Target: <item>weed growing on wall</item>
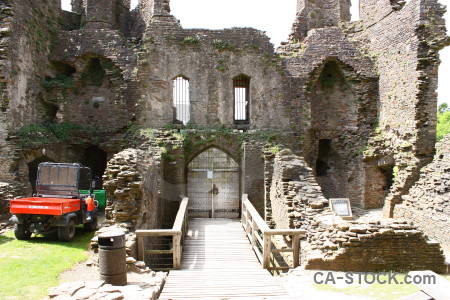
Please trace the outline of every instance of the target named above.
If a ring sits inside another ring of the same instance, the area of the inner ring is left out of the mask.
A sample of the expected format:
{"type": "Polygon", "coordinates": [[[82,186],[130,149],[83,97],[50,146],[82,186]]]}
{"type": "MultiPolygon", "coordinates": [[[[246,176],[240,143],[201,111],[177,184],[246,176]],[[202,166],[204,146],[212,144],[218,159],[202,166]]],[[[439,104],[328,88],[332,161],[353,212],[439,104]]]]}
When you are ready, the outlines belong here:
{"type": "Polygon", "coordinates": [[[53,143],[62,142],[66,142],[70,139],[74,132],[79,131],[85,131],[82,125],[75,124],[68,122],[63,123],[37,124],[29,124],[24,126],[20,128],[16,134],[18,138],[18,144],[24,147],[53,143]]]}
{"type": "Polygon", "coordinates": [[[197,37],[185,37],[181,42],[180,40],[180,44],[183,45],[197,45],[201,42],[200,41],[197,37]]]}
{"type": "Polygon", "coordinates": [[[228,42],[217,39],[215,39],[214,41],[213,39],[212,45],[219,51],[227,50],[231,51],[235,51],[237,49],[233,45],[228,42]]]}

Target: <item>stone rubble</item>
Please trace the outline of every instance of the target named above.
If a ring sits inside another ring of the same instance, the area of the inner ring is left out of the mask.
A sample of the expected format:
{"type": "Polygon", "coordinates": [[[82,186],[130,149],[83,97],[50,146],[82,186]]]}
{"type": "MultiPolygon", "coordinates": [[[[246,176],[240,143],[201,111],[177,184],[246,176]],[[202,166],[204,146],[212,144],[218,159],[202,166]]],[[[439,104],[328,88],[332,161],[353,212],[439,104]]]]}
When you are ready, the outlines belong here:
{"type": "Polygon", "coordinates": [[[126,149],[113,157],[108,163],[108,167],[103,177],[104,181],[103,185],[107,192],[107,205],[105,209],[106,219],[106,224],[111,225],[117,223],[122,223],[129,228],[134,228],[140,217],[140,210],[142,203],[142,178],[137,168],[138,160],[141,155],[140,151],[135,149],[126,149]]]}
{"type": "MultiPolygon", "coordinates": [[[[308,167],[306,163],[301,157],[294,155],[288,150],[282,150],[274,157],[273,164],[273,169],[269,199],[270,199],[271,210],[267,217],[269,224],[274,223],[281,228],[294,228],[307,229],[305,223],[309,216],[314,216],[328,207],[328,200],[322,196],[321,188],[317,183],[312,173],[312,169],[308,167]]],[[[266,159],[271,157],[266,155],[266,159]]]]}
{"type": "MultiPolygon", "coordinates": [[[[441,273],[446,271],[444,255],[439,243],[428,239],[423,232],[409,221],[381,218],[376,218],[381,214],[378,209],[370,218],[371,211],[360,211],[366,214],[353,221],[345,221],[330,210],[327,199],[321,196],[320,186],[316,182],[311,169],[307,167],[303,159],[293,154],[288,150],[282,150],[269,161],[273,166],[273,178],[270,192],[271,218],[281,228],[301,228],[307,231],[306,241],[302,241],[302,264],[307,269],[362,271],[396,270],[396,271],[429,269],[441,273]]],[[[272,240],[279,247],[285,247],[283,241],[272,240]]],[[[285,259],[289,264],[293,258],[285,255],[285,259]]]]}
{"type": "Polygon", "coordinates": [[[4,234],[4,233],[13,229],[13,226],[7,222],[0,222],[0,234],[4,234]]]}
{"type": "Polygon", "coordinates": [[[439,243],[428,239],[423,232],[410,222],[390,219],[384,219],[380,221],[363,222],[353,221],[344,221],[339,217],[331,215],[319,215],[314,218],[312,225],[308,230],[306,243],[302,243],[302,250],[307,253],[304,257],[306,269],[315,269],[345,271],[374,271],[393,270],[397,271],[412,270],[431,270],[441,273],[445,273],[445,258],[439,243]]]}
{"type": "Polygon", "coordinates": [[[129,281],[127,285],[123,286],[115,286],[108,284],[100,280],[66,282],[56,287],[49,288],[48,296],[44,299],[61,300],[70,299],[77,300],[90,299],[94,300],[99,299],[105,300],[136,299],[144,299],[153,300],[158,298],[166,279],[168,273],[160,272],[151,272],[151,273],[137,277],[133,277],[133,281],[129,281]]]}
{"type": "Polygon", "coordinates": [[[0,221],[2,220],[6,220],[10,217],[9,210],[9,200],[13,199],[16,194],[11,184],[4,182],[0,182],[0,221]]]}

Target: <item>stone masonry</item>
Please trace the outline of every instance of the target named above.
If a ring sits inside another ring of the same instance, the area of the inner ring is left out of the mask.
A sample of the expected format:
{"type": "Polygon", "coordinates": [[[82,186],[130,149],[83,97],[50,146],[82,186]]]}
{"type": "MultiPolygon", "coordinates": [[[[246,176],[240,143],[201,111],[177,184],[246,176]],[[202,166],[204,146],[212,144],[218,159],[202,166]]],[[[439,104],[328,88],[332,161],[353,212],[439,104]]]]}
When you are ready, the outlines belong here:
{"type": "Polygon", "coordinates": [[[305,258],[305,269],[316,269],[346,271],[356,270],[366,272],[392,270],[400,272],[408,270],[432,270],[439,273],[446,273],[445,258],[439,242],[428,240],[420,230],[404,221],[381,221],[369,223],[347,222],[340,220],[333,222],[329,215],[314,218],[315,225],[313,229],[308,231],[308,241],[310,245],[302,244],[306,251],[311,250],[305,258]]]}
{"type": "MultiPolygon", "coordinates": [[[[307,238],[301,243],[302,253],[302,264],[307,269],[316,269],[346,271],[374,271],[393,270],[397,271],[430,269],[442,273],[446,271],[445,257],[438,241],[429,240],[419,228],[408,221],[388,219],[367,221],[345,221],[330,210],[327,199],[323,198],[319,186],[312,175],[311,170],[301,158],[293,154],[288,150],[282,150],[274,157],[274,162],[270,201],[271,206],[269,224],[276,228],[300,228],[306,230],[307,238]]],[[[284,257],[288,261],[292,258],[284,257]]]]}
{"type": "Polygon", "coordinates": [[[402,196],[403,200],[403,204],[395,206],[394,215],[395,218],[407,219],[412,221],[430,237],[441,243],[443,249],[450,252],[450,193],[449,189],[450,181],[450,136],[447,136],[437,144],[437,152],[432,163],[431,163],[421,170],[421,175],[419,179],[407,195],[402,196]]]}
{"type": "MultiPolygon", "coordinates": [[[[130,11],[130,0],[72,0],[73,12],[62,11],[59,1],[0,0],[0,181],[10,185],[3,196],[31,194],[39,161],[84,162],[103,180],[108,195],[107,220],[130,229],[170,227],[179,205],[179,194],[189,194],[189,163],[204,151],[215,146],[238,164],[236,191],[246,194],[272,227],[296,227],[311,230],[310,238],[315,235],[313,218],[328,212],[327,198],[348,197],[353,207],[364,209],[384,208],[384,217],[400,216],[415,221],[428,235],[445,236],[446,196],[441,196],[432,204],[425,204],[428,195],[446,195],[443,186],[439,192],[428,188],[425,196],[419,190],[420,186],[430,186],[419,170],[430,163],[435,153],[438,68],[440,50],[450,44],[443,16],[447,9],[438,0],[360,0],[360,21],[350,22],[350,0],[299,0],[289,40],[276,50],[262,31],[253,28],[232,28],[223,30],[187,29],[171,14],[170,0],[140,0],[137,8],[130,11]],[[175,80],[181,77],[190,84],[183,93],[183,107],[188,107],[189,123],[180,125],[175,80]],[[245,90],[245,121],[235,113],[239,105],[236,91],[245,90]],[[436,225],[432,235],[419,221],[432,213],[436,225]]],[[[432,250],[437,260],[423,262],[439,270],[438,246],[428,243],[421,233],[378,236],[376,230],[388,229],[391,225],[372,227],[368,243],[361,242],[361,250],[379,238],[381,247],[395,256],[397,238],[418,247],[420,253],[432,250]]],[[[356,255],[346,245],[336,259],[356,255]]],[[[419,266],[417,261],[412,266],[399,263],[398,268],[419,266]]],[[[439,167],[431,165],[429,172],[439,167]]]]}

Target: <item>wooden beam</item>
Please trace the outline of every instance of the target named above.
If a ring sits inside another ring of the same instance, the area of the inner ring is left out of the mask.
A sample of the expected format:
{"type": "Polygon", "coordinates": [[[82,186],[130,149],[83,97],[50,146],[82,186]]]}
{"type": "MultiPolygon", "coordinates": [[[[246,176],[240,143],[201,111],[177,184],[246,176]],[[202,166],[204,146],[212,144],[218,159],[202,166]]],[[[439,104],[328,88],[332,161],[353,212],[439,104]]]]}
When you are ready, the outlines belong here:
{"type": "Polygon", "coordinates": [[[181,230],[179,231],[171,229],[153,229],[151,230],[137,230],[136,232],[136,236],[139,237],[148,237],[153,236],[151,237],[168,236],[172,236],[179,235],[181,234],[181,230]]]}
{"type": "Polygon", "coordinates": [[[293,250],[293,268],[297,268],[300,264],[300,236],[293,236],[292,246],[293,250]]]}
{"type": "Polygon", "coordinates": [[[143,236],[137,236],[138,248],[137,254],[139,262],[140,261],[144,261],[144,253],[145,249],[144,247],[143,236]]]}
{"type": "Polygon", "coordinates": [[[173,249],[169,250],[145,250],[144,253],[147,254],[171,254],[173,253],[173,249]]]}
{"type": "Polygon", "coordinates": [[[270,266],[270,262],[271,244],[271,236],[264,233],[263,240],[263,267],[264,269],[268,269],[270,266]]]}
{"type": "Polygon", "coordinates": [[[184,196],[180,195],[181,198],[182,196],[182,200],[180,204],[180,205],[174,224],[172,228],[173,230],[182,231],[187,209],[188,207],[188,198],[184,196]]]}
{"type": "Polygon", "coordinates": [[[173,236],[173,265],[174,269],[180,269],[181,267],[181,232],[180,235],[173,236]]]}

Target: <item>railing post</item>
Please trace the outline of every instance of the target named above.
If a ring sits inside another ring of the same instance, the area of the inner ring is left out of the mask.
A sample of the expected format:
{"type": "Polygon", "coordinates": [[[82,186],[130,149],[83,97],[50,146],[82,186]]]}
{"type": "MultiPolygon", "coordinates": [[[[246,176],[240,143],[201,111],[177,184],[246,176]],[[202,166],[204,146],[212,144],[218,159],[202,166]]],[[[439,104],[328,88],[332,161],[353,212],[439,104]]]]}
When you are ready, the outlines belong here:
{"type": "Polygon", "coordinates": [[[245,228],[247,213],[247,209],[245,204],[245,200],[243,196],[242,202],[241,219],[242,226],[245,228]]]}
{"type": "Polygon", "coordinates": [[[271,235],[266,232],[263,232],[263,244],[264,242],[263,249],[263,268],[265,269],[269,269],[270,265],[271,244],[271,235]]]}
{"type": "Polygon", "coordinates": [[[137,255],[139,261],[144,261],[144,254],[145,250],[144,247],[143,236],[137,236],[138,247],[137,252],[138,252],[137,255]]]}
{"type": "Polygon", "coordinates": [[[292,244],[293,252],[293,268],[295,268],[299,266],[300,264],[300,236],[298,235],[293,235],[293,240],[292,244]]]}
{"type": "Polygon", "coordinates": [[[173,268],[176,269],[180,269],[181,267],[181,238],[180,234],[177,234],[173,236],[173,268]]]}
{"type": "Polygon", "coordinates": [[[256,235],[258,231],[257,226],[257,224],[255,220],[252,220],[252,229],[251,240],[252,250],[253,248],[256,244],[256,235]]]}
{"type": "Polygon", "coordinates": [[[246,221],[246,225],[245,230],[248,237],[248,233],[250,233],[251,229],[250,221],[253,221],[253,217],[251,215],[250,211],[247,211],[246,221]]]}

